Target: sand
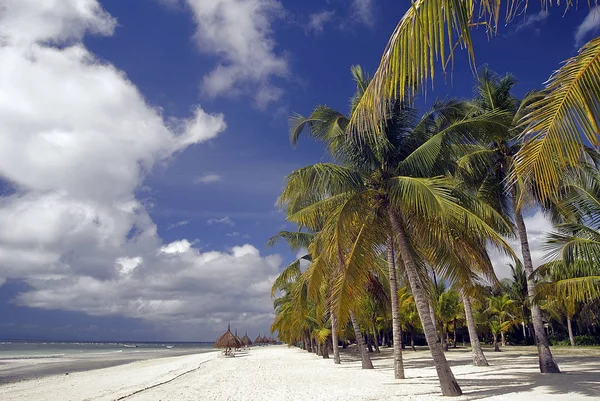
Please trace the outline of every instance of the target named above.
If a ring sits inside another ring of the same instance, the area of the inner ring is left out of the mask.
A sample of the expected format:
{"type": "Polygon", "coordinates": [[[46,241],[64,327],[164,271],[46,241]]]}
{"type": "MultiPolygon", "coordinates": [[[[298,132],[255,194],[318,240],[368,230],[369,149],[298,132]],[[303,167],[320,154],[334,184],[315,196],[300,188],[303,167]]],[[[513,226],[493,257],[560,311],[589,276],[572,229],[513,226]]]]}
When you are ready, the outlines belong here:
{"type": "MultiPolygon", "coordinates": [[[[0,385],[0,399],[4,401],[13,400],[164,400],[377,400],[388,399],[411,400],[449,400],[440,396],[436,377],[427,350],[405,351],[406,380],[394,381],[390,349],[382,349],[382,354],[373,354],[375,370],[361,370],[358,355],[351,349],[342,353],[342,365],[334,365],[332,360],[326,360],[301,350],[284,346],[268,346],[238,353],[235,358],[226,358],[217,353],[211,353],[141,361],[119,366],[0,385]]],[[[465,394],[454,400],[513,400],[517,401],[588,400],[600,400],[600,350],[571,349],[554,349],[556,359],[564,373],[559,375],[545,375],[538,373],[535,348],[508,347],[501,353],[485,352],[492,366],[483,368],[470,365],[470,352],[466,349],[452,350],[446,354],[465,394]]]]}

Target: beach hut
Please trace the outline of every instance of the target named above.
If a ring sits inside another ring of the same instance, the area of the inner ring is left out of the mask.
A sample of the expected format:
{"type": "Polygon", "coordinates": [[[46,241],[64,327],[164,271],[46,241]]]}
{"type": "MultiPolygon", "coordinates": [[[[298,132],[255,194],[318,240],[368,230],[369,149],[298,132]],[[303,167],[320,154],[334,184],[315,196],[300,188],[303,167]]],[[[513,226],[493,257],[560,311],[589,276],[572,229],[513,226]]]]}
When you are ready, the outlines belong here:
{"type": "Polygon", "coordinates": [[[240,348],[241,346],[240,342],[236,338],[230,331],[230,323],[228,323],[228,327],[227,331],[216,340],[214,344],[214,348],[221,348],[225,349],[224,355],[229,356],[233,356],[233,349],[240,348]]]}
{"type": "Polygon", "coordinates": [[[269,340],[272,345],[276,344],[277,341],[272,337],[271,336],[270,340],[269,340]]]}
{"type": "Polygon", "coordinates": [[[252,345],[252,342],[248,336],[246,331],[246,333],[245,336],[241,338],[243,345],[246,347],[250,347],[248,346],[252,345]]]}

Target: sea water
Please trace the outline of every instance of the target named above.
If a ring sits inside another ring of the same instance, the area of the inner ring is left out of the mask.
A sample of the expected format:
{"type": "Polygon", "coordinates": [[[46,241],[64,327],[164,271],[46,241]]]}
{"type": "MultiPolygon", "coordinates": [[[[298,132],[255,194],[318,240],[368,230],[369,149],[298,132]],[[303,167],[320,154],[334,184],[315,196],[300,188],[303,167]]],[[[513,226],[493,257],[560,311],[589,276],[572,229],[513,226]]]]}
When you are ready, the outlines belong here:
{"type": "Polygon", "coordinates": [[[204,352],[214,350],[213,343],[205,342],[192,343],[152,342],[56,342],[10,341],[0,341],[0,359],[41,358],[79,357],[108,355],[117,353],[128,354],[163,354],[166,356],[174,354],[178,355],[204,352]]]}
{"type": "Polygon", "coordinates": [[[200,343],[140,342],[59,342],[8,341],[0,341],[0,384],[52,375],[70,374],[74,372],[105,368],[142,360],[187,355],[215,351],[212,343],[204,342],[200,343]]]}

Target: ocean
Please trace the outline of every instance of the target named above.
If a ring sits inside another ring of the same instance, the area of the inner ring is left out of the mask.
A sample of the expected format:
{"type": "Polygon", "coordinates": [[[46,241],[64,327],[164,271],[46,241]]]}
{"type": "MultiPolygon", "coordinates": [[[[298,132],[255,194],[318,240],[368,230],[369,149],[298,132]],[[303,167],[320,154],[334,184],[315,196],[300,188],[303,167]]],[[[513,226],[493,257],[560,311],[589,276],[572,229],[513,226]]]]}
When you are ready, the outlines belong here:
{"type": "Polygon", "coordinates": [[[47,342],[21,341],[0,341],[0,360],[6,359],[39,358],[80,357],[102,355],[107,355],[115,353],[130,354],[136,354],[143,353],[150,354],[154,353],[167,355],[174,354],[187,354],[205,352],[213,349],[213,342],[185,343],[180,343],[162,342],[158,343],[142,342],[47,342]]]}
{"type": "Polygon", "coordinates": [[[45,342],[23,341],[5,341],[0,341],[0,383],[10,382],[52,375],[110,367],[142,360],[201,353],[215,351],[213,344],[208,342],[189,343],[155,342],[67,342],[51,341],[45,342]]]}

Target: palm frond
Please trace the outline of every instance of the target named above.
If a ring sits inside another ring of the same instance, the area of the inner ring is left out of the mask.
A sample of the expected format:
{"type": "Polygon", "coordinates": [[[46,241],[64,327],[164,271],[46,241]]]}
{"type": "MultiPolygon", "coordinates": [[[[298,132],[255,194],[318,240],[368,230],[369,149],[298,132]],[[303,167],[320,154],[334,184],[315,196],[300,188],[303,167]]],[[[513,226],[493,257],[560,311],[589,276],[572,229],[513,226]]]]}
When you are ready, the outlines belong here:
{"type": "Polygon", "coordinates": [[[576,56],[566,61],[564,65],[550,77],[544,97],[531,105],[530,111],[521,122],[527,126],[522,136],[526,142],[516,157],[518,162],[515,171],[516,176],[532,177],[540,196],[546,197],[558,191],[565,170],[578,164],[583,158],[584,139],[594,146],[600,146],[600,36],[585,44],[576,56]]]}

